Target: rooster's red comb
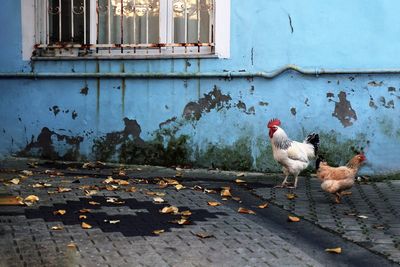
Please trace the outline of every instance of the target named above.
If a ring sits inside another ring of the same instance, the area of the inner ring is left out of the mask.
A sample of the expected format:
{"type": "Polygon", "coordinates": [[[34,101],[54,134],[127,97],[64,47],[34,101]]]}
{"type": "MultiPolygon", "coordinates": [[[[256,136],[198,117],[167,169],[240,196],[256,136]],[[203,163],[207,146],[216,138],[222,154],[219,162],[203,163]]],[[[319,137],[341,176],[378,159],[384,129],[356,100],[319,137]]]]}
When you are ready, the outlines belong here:
{"type": "Polygon", "coordinates": [[[273,118],[275,119],[270,120],[268,123],[267,127],[270,128],[274,126],[279,126],[281,125],[281,121],[279,119],[273,118]]]}

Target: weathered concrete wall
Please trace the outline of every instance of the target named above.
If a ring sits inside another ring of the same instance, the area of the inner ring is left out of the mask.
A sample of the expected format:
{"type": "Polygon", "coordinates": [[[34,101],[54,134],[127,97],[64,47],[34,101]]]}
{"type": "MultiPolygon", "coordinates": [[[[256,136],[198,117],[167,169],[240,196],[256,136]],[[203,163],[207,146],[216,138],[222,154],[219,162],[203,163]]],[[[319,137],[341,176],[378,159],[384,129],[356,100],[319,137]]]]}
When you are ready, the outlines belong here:
{"type": "MultiPolygon", "coordinates": [[[[280,169],[273,161],[266,128],[267,121],[274,117],[280,118],[284,128],[293,139],[303,139],[311,130],[321,133],[321,151],[336,164],[345,163],[354,151],[365,147],[369,163],[363,170],[369,173],[388,173],[400,171],[400,119],[398,109],[400,97],[400,81],[398,75],[349,75],[305,76],[292,72],[287,72],[274,79],[170,79],[148,80],[112,79],[76,79],[0,80],[0,118],[2,122],[0,136],[0,155],[5,156],[14,154],[73,160],[97,159],[124,162],[172,165],[183,164],[207,167],[211,166],[229,169],[276,171],[280,169]]],[[[227,60],[215,59],[195,59],[85,61],[47,61],[25,62],[21,60],[21,30],[19,1],[6,0],[2,5],[0,21],[4,26],[0,31],[2,38],[0,72],[175,72],[250,71],[270,71],[289,63],[307,67],[334,68],[393,68],[398,66],[400,51],[399,29],[391,25],[398,25],[400,20],[395,11],[400,2],[387,0],[365,5],[364,1],[337,1],[333,4],[315,0],[300,4],[293,0],[279,1],[248,1],[232,0],[231,45],[231,58],[227,60]]]]}

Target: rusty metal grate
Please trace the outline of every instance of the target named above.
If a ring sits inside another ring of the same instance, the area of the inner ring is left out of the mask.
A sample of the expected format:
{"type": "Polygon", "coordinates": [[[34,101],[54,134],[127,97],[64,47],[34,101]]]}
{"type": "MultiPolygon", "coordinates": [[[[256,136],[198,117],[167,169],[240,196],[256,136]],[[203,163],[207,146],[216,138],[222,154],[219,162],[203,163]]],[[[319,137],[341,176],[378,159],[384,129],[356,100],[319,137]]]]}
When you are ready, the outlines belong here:
{"type": "Polygon", "coordinates": [[[214,36],[215,0],[35,0],[35,42],[36,56],[83,56],[144,55],[154,56],[161,55],[212,55],[214,51],[214,36]]]}

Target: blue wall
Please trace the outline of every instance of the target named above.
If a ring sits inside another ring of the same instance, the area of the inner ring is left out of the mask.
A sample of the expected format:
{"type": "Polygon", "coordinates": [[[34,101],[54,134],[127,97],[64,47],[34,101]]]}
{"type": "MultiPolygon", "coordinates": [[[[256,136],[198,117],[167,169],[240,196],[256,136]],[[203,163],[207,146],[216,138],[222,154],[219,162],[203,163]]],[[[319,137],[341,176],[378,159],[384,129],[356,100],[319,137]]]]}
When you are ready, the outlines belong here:
{"type": "MultiPolygon", "coordinates": [[[[397,74],[305,76],[294,72],[287,72],[271,80],[259,78],[211,79],[171,79],[149,80],[111,79],[43,79],[34,80],[0,79],[1,98],[0,103],[0,153],[3,157],[14,155],[84,160],[97,158],[104,160],[171,165],[176,163],[207,167],[212,166],[231,169],[278,171],[278,166],[273,162],[265,122],[274,117],[280,118],[284,128],[292,139],[303,139],[311,130],[321,133],[321,150],[332,163],[343,164],[353,155],[352,150],[365,148],[368,161],[363,173],[395,173],[400,171],[400,134],[399,119],[400,81],[397,74]]],[[[231,0],[231,59],[183,59],[107,61],[22,61],[20,1],[7,0],[2,3],[0,22],[7,27],[0,28],[1,44],[0,72],[174,72],[271,71],[288,64],[317,68],[397,68],[400,57],[400,18],[396,12],[400,7],[399,1],[384,0],[366,4],[362,0],[326,2],[314,0],[308,1],[280,0],[250,1],[231,0]]]]}

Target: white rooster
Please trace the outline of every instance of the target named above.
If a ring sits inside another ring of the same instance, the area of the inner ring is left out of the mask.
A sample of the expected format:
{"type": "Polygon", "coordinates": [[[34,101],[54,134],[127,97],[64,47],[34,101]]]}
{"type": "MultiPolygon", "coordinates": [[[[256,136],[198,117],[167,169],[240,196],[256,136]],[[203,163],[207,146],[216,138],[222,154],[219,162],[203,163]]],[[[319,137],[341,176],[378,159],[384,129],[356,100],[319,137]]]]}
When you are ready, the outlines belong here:
{"type": "Polygon", "coordinates": [[[279,119],[272,119],[267,126],[269,129],[269,135],[271,142],[274,159],[281,165],[285,177],[281,185],[276,187],[288,187],[287,178],[288,180],[289,175],[293,175],[295,179],[294,186],[290,186],[289,188],[297,188],[298,176],[300,172],[307,168],[311,160],[316,157],[319,144],[319,135],[314,133],[309,134],[305,140],[302,143],[289,139],[284,130],[280,127],[281,123],[279,119]]]}

